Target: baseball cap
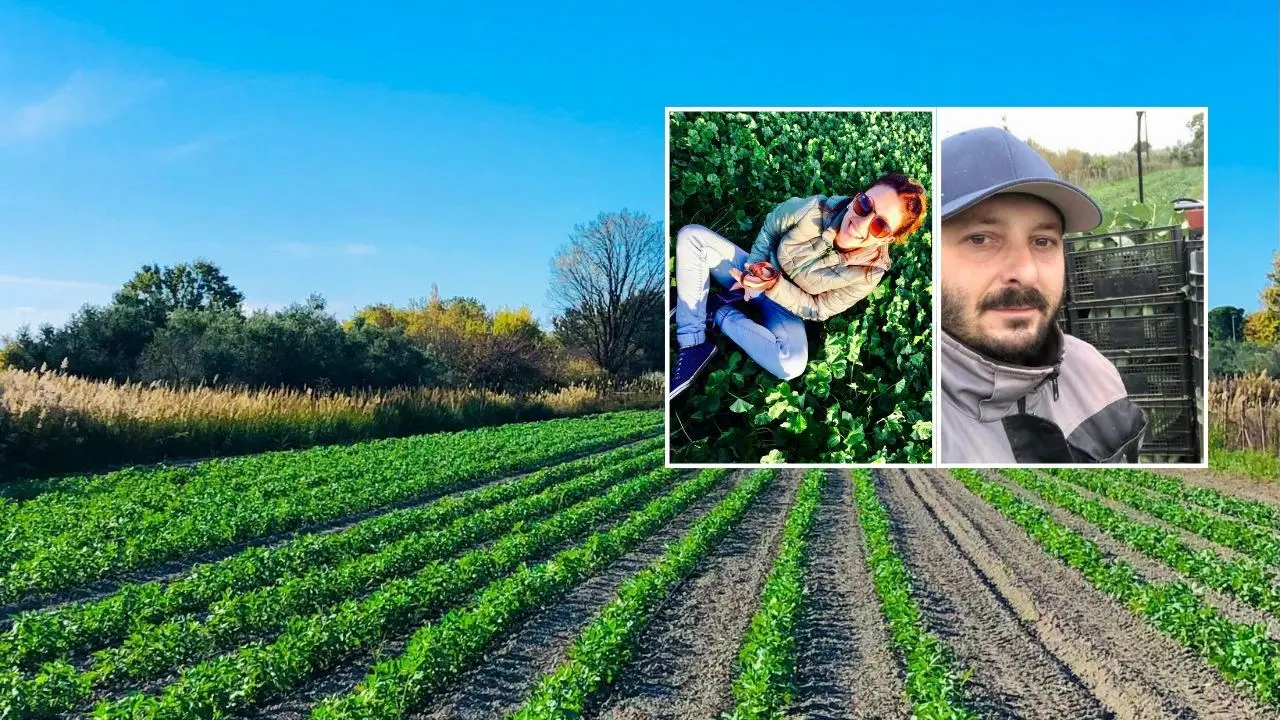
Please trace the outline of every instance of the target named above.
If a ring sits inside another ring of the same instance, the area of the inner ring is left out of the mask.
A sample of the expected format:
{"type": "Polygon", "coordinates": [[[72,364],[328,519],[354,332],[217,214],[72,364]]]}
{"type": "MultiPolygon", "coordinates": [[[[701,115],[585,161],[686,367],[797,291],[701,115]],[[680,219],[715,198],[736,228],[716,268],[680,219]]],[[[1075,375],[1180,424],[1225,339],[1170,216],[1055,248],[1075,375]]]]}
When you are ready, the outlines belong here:
{"type": "Polygon", "coordinates": [[[1049,163],[1030,146],[1002,128],[985,127],[965,131],[944,139],[941,144],[942,179],[940,185],[943,221],[994,195],[1017,192],[1039,197],[1054,206],[1062,213],[1065,225],[1064,232],[1082,232],[1094,229],[1102,223],[1102,210],[1086,192],[1072,184],[1060,179],[1049,163]]]}

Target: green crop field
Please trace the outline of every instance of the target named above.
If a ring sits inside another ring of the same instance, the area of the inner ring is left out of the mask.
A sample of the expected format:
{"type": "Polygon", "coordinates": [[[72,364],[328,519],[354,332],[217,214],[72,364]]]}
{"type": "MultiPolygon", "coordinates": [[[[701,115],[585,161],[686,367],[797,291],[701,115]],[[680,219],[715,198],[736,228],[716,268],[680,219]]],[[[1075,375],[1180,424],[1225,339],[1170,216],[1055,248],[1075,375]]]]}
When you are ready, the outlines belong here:
{"type": "MultiPolygon", "coordinates": [[[[1143,175],[1143,198],[1145,202],[1161,206],[1169,206],[1176,199],[1185,197],[1205,201],[1204,169],[1201,165],[1160,171],[1143,175]]],[[[1112,210],[1139,200],[1137,177],[1117,181],[1096,183],[1085,188],[1104,210],[1112,210]]]]}
{"type": "Polygon", "coordinates": [[[633,411],[77,477],[0,502],[0,718],[498,718],[666,717],[1099,718],[1158,716],[1280,716],[1280,646],[1271,634],[1280,613],[1280,489],[1220,472],[965,470],[677,470],[664,467],[663,417],[658,411],[633,411]]]}

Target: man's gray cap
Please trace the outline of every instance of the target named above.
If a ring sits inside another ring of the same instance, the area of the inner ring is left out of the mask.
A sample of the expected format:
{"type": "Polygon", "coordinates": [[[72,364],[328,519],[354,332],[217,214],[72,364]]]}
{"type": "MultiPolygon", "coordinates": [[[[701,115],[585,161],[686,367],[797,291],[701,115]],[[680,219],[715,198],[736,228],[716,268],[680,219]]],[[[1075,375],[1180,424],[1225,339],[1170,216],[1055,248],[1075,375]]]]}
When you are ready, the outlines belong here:
{"type": "Polygon", "coordinates": [[[1102,221],[1101,208],[1081,188],[1060,179],[1048,162],[1031,147],[1002,128],[984,127],[965,131],[944,139],[941,144],[941,189],[943,221],[994,195],[1013,192],[1029,194],[1047,201],[1062,213],[1065,223],[1064,232],[1084,232],[1096,228],[1102,221]]]}

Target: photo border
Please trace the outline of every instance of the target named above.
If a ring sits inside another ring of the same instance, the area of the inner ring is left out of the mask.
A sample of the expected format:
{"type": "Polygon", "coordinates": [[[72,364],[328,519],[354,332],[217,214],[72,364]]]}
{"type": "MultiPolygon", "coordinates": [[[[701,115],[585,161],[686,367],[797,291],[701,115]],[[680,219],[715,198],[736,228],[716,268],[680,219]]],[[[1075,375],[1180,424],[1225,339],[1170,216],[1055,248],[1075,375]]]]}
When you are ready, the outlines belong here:
{"type": "MultiPolygon", "coordinates": [[[[934,277],[932,351],[933,366],[931,370],[934,389],[931,416],[933,431],[931,438],[931,464],[889,463],[840,464],[836,463],[672,463],[671,458],[671,420],[670,401],[666,396],[670,384],[671,334],[669,323],[664,329],[664,399],[663,403],[665,439],[664,444],[664,463],[667,468],[686,469],[725,468],[734,469],[792,468],[807,469],[930,469],[938,467],[938,369],[937,365],[938,345],[936,333],[939,303],[937,292],[938,255],[936,229],[940,227],[937,215],[941,206],[937,198],[939,156],[937,107],[919,106],[665,106],[663,112],[664,161],[663,170],[663,199],[664,265],[668,263],[670,232],[670,116],[675,112],[930,112],[933,152],[931,185],[929,189],[930,210],[932,214],[931,247],[932,272],[934,277]]],[[[668,270],[664,267],[664,314],[671,306],[671,280],[668,270]]]]}

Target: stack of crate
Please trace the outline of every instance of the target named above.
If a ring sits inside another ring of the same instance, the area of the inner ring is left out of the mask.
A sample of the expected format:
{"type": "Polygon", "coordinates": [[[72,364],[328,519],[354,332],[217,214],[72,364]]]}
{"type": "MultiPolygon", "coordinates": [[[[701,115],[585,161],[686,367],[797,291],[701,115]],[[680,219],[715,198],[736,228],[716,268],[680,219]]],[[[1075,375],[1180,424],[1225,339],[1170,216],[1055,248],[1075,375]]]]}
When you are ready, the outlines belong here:
{"type": "Polygon", "coordinates": [[[1094,346],[1117,367],[1131,399],[1144,408],[1150,425],[1142,449],[1144,462],[1199,463],[1200,448],[1196,394],[1201,383],[1192,361],[1193,337],[1202,335],[1193,321],[1188,295],[1188,259],[1183,231],[1178,225],[1073,238],[1066,254],[1068,297],[1064,330],[1094,346]]]}
{"type": "MultiPolygon", "coordinates": [[[[1186,242],[1188,276],[1187,293],[1192,332],[1191,367],[1196,386],[1195,397],[1197,423],[1205,416],[1205,397],[1204,376],[1208,352],[1205,343],[1207,317],[1206,308],[1206,301],[1203,227],[1194,227],[1189,230],[1186,242]]],[[[1205,428],[1200,428],[1201,433],[1205,433],[1205,428]]]]}

